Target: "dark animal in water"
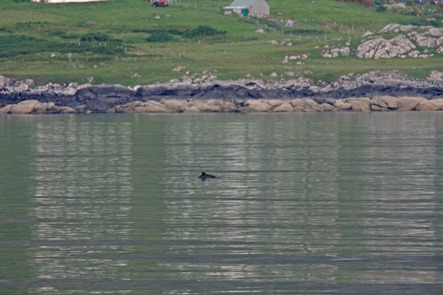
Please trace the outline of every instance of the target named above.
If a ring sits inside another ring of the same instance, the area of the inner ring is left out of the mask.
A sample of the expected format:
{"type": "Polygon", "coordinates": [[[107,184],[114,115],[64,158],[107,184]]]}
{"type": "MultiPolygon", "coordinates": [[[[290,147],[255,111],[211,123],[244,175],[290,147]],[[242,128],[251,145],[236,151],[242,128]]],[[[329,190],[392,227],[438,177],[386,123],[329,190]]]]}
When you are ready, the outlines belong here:
{"type": "Polygon", "coordinates": [[[216,176],[208,174],[204,172],[202,172],[202,173],[198,178],[202,180],[203,181],[207,179],[212,179],[216,178],[216,176]]]}

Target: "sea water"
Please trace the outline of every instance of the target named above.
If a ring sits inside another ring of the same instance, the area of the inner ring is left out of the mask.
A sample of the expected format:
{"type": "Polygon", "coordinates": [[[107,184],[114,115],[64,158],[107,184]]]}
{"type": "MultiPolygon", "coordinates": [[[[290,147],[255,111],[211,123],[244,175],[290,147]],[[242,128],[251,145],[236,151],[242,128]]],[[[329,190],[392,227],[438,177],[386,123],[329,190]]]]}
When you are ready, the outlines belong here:
{"type": "Polygon", "coordinates": [[[111,115],[0,116],[0,294],[378,294],[443,294],[443,113],[410,113],[221,114],[111,115]],[[202,171],[215,175],[216,179],[201,181],[198,177],[202,171]]]}

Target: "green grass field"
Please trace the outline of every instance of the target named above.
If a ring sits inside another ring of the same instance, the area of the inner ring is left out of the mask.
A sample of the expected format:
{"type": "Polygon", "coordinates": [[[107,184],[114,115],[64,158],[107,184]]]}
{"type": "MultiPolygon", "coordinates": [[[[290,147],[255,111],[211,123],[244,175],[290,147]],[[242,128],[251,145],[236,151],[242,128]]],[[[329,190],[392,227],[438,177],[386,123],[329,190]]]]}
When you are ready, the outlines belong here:
{"type": "MultiPolygon", "coordinates": [[[[358,45],[365,31],[376,32],[389,23],[410,24],[427,24],[425,16],[400,15],[388,12],[380,12],[362,5],[328,0],[268,0],[273,18],[294,19],[299,23],[296,27],[286,27],[269,22],[224,15],[222,8],[232,2],[223,0],[180,0],[178,4],[167,8],[153,8],[144,0],[116,0],[94,3],[48,4],[17,0],[0,0],[0,74],[20,78],[35,78],[40,84],[48,81],[63,82],[73,81],[83,83],[94,76],[94,83],[117,83],[125,85],[138,85],[180,79],[187,72],[191,76],[207,71],[216,72],[219,79],[233,79],[247,77],[270,79],[270,73],[280,74],[276,79],[289,72],[295,75],[324,80],[332,80],[346,73],[362,73],[374,70],[386,71],[398,70],[417,77],[426,76],[431,70],[443,70],[443,56],[437,54],[429,59],[362,60],[353,56],[330,59],[322,58],[321,53],[325,45],[343,47],[349,40],[353,49],[358,45]],[[291,56],[309,53],[309,58],[298,64],[294,61],[281,63],[285,56],[291,56]],[[289,39],[293,46],[269,45],[269,40],[281,41],[289,39]],[[179,72],[173,71],[178,65],[185,68],[179,72]],[[259,28],[265,30],[265,34],[255,33],[259,28]]],[[[441,24],[442,15],[436,14],[437,25],[441,24]]]]}

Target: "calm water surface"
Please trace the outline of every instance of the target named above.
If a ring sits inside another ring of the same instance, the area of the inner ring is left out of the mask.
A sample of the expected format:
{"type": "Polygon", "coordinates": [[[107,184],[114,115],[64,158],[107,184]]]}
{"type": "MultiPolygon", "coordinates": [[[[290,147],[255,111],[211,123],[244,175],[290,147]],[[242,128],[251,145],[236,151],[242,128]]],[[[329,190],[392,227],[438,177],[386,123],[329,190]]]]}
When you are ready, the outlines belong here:
{"type": "Polygon", "coordinates": [[[0,294],[347,294],[443,294],[443,113],[430,113],[387,113],[359,114],[347,113],[236,115],[113,115],[79,116],[0,116],[0,294]],[[217,175],[217,179],[203,182],[196,178],[203,171],[217,175]]]}

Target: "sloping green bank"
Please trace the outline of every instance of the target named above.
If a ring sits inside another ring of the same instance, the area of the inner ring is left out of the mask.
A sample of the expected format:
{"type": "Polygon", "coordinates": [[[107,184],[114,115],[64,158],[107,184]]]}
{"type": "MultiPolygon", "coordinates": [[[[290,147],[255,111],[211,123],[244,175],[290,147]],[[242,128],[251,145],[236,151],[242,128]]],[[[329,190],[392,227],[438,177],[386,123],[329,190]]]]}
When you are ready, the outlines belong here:
{"type": "Polygon", "coordinates": [[[203,79],[208,72],[214,73],[222,80],[246,77],[281,80],[302,76],[318,80],[332,81],[339,76],[349,73],[362,73],[374,70],[387,71],[395,69],[416,77],[423,77],[433,70],[438,70],[443,61],[443,55],[435,52],[428,58],[360,59],[353,53],[367,31],[376,32],[391,23],[440,26],[442,15],[438,14],[416,16],[393,13],[353,3],[346,3],[329,0],[306,1],[294,0],[269,0],[273,21],[242,18],[234,15],[224,15],[223,8],[231,1],[213,0],[182,0],[168,8],[153,8],[144,0],[118,0],[92,3],[48,4],[17,0],[5,0],[0,2],[0,74],[21,79],[32,78],[43,84],[49,81],[64,82],[118,83],[125,85],[143,85],[172,80],[203,79]],[[324,52],[330,49],[348,47],[352,54],[335,58],[324,58],[324,52]],[[296,25],[288,27],[282,24],[278,20],[291,20],[296,25]]]}

